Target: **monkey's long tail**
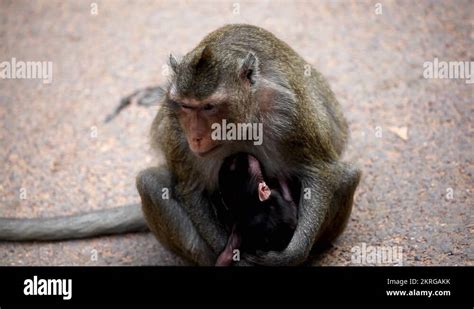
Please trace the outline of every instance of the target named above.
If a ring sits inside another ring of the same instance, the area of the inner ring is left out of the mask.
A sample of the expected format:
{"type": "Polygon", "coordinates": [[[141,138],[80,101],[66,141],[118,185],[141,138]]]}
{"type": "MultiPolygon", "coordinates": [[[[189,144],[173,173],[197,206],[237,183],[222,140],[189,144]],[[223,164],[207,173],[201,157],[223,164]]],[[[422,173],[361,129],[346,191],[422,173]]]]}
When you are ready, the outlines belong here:
{"type": "Polygon", "coordinates": [[[138,90],[125,97],[120,100],[119,104],[112,113],[107,116],[104,121],[106,123],[110,122],[113,119],[124,109],[131,105],[134,100],[138,105],[148,107],[158,105],[159,103],[165,95],[165,90],[160,86],[156,86],[154,87],[146,87],[148,88],[138,90]]]}
{"type": "Polygon", "coordinates": [[[0,240],[14,241],[53,240],[60,240],[86,238],[95,236],[144,231],[148,230],[140,205],[135,204],[120,207],[95,211],[87,213],[68,216],[45,218],[26,219],[4,218],[0,218],[0,240]]]}

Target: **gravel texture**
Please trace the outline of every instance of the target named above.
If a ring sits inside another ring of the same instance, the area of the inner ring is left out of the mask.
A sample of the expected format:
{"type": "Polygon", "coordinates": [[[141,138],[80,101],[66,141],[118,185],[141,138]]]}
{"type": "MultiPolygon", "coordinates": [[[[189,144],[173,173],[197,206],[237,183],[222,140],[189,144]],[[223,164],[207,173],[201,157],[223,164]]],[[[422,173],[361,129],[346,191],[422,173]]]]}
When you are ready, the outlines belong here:
{"type": "MultiPolygon", "coordinates": [[[[311,265],[355,265],[351,259],[353,246],[402,246],[403,265],[474,265],[472,238],[474,230],[473,217],[473,86],[460,79],[423,79],[423,63],[438,58],[442,61],[474,61],[474,1],[359,1],[355,2],[231,1],[97,1],[98,15],[91,14],[91,1],[4,1],[0,3],[0,60],[53,61],[53,83],[45,84],[38,80],[0,80],[0,216],[23,217],[54,216],[116,206],[140,201],[134,183],[137,172],[156,163],[148,143],[148,130],[157,107],[147,108],[132,106],[106,125],[102,120],[116,105],[120,97],[140,88],[165,82],[162,70],[169,53],[185,54],[207,33],[227,23],[250,23],[266,28],[285,41],[326,76],[344,109],[353,133],[344,159],[358,163],[363,171],[363,177],[355,198],[355,205],[347,229],[329,250],[315,256],[311,265]],[[376,14],[377,2],[382,3],[382,14],[376,14]]],[[[16,243],[0,242],[0,265],[183,265],[187,264],[165,249],[148,232],[74,241],[42,243],[16,243]]]]}

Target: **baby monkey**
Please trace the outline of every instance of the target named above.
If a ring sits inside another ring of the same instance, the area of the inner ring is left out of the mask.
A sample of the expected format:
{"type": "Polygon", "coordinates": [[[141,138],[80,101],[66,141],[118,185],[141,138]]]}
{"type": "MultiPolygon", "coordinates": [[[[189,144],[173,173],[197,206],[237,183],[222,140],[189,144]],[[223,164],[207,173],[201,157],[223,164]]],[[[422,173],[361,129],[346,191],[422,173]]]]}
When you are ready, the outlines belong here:
{"type": "Polygon", "coordinates": [[[219,173],[219,188],[223,203],[231,219],[231,233],[224,249],[217,259],[216,266],[228,266],[232,264],[233,249],[237,249],[254,254],[257,250],[268,251],[283,251],[291,240],[297,224],[297,207],[293,201],[287,181],[283,179],[267,179],[264,174],[259,161],[252,155],[244,153],[239,153],[225,159],[219,173]]]}

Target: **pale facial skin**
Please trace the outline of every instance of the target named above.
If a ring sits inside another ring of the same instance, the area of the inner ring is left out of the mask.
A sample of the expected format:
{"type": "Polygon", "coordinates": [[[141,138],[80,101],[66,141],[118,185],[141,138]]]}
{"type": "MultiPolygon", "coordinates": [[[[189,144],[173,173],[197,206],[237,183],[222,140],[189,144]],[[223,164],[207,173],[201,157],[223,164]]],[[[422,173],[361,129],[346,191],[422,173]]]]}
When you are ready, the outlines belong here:
{"type": "Polygon", "coordinates": [[[184,132],[190,149],[197,157],[204,157],[206,156],[221,146],[220,142],[212,139],[211,136],[212,131],[211,128],[213,123],[220,123],[226,118],[227,110],[224,96],[220,94],[216,94],[202,100],[198,100],[190,98],[171,97],[171,101],[177,105],[177,113],[180,125],[184,132]]]}

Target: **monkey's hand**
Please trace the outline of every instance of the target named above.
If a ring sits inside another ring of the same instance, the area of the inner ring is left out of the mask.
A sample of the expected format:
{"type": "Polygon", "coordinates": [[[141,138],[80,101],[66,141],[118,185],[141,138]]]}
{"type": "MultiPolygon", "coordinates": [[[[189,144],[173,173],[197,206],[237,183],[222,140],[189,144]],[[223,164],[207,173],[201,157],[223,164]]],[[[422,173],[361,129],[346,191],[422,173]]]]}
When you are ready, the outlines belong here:
{"type": "MultiPolygon", "coordinates": [[[[244,255],[243,258],[248,261],[254,264],[266,266],[295,266],[304,263],[307,259],[312,246],[319,227],[322,224],[317,212],[315,213],[310,213],[300,210],[300,217],[297,228],[288,246],[285,250],[279,252],[275,251],[261,252],[257,252],[257,255],[244,255]]],[[[303,200],[300,204],[301,207],[310,207],[303,200]]]]}
{"type": "MultiPolygon", "coordinates": [[[[265,266],[295,266],[304,263],[308,257],[310,250],[312,246],[311,239],[305,230],[301,228],[297,229],[290,243],[286,249],[282,251],[267,251],[269,252],[258,251],[256,255],[244,254],[243,259],[254,264],[265,266]]],[[[298,224],[299,227],[305,224],[300,221],[298,224]]]]}
{"type": "Polygon", "coordinates": [[[283,251],[279,252],[275,251],[263,252],[257,254],[259,255],[255,255],[245,254],[243,257],[244,260],[256,265],[269,266],[295,266],[300,264],[304,262],[306,256],[302,255],[298,256],[296,252],[288,248],[283,251]]]}

